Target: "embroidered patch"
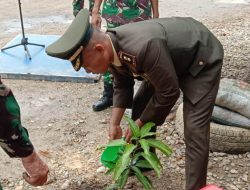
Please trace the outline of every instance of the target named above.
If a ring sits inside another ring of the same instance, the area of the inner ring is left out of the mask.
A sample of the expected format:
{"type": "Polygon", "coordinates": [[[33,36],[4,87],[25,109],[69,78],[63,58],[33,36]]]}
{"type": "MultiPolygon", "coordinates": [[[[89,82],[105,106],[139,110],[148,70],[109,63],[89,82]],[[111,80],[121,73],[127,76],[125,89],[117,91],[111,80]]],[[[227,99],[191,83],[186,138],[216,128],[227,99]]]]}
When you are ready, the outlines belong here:
{"type": "Polygon", "coordinates": [[[118,54],[119,57],[121,61],[127,63],[132,64],[135,68],[136,66],[136,56],[130,54],[120,51],[118,54]]]}

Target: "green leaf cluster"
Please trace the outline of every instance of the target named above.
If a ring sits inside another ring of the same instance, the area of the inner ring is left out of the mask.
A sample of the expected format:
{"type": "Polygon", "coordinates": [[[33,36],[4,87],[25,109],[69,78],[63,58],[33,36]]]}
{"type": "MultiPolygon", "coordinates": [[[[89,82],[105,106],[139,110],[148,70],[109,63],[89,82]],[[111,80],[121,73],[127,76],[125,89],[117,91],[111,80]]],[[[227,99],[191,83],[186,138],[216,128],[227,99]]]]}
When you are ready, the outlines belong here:
{"type": "Polygon", "coordinates": [[[151,122],[146,123],[143,127],[139,128],[137,124],[133,120],[127,116],[125,116],[125,119],[128,123],[133,136],[132,135],[131,143],[126,143],[124,139],[114,140],[110,142],[107,146],[125,146],[119,158],[113,168],[108,171],[107,173],[112,175],[114,183],[106,189],[123,189],[127,182],[130,175],[135,175],[138,180],[142,185],[145,190],[154,189],[151,181],[143,172],[144,169],[151,169],[155,171],[159,178],[161,172],[162,166],[160,161],[155,152],[150,151],[152,148],[157,149],[167,156],[171,156],[172,151],[170,147],[159,140],[157,140],[153,137],[157,134],[149,131],[156,125],[151,122]]]}

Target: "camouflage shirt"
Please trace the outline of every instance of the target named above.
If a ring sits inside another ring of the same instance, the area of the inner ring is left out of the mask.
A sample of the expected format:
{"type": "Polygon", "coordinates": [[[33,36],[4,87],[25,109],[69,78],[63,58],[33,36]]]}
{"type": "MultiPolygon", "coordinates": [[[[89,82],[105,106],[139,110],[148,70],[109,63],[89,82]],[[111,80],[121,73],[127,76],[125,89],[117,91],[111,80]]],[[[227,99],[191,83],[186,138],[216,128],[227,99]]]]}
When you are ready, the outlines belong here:
{"type": "Polygon", "coordinates": [[[7,154],[11,157],[26,157],[32,153],[34,148],[30,140],[29,141],[28,131],[22,126],[21,122],[20,113],[20,109],[18,104],[11,90],[1,82],[1,78],[0,80],[0,145],[7,154]]]}
{"type": "MultiPolygon", "coordinates": [[[[104,0],[102,13],[102,17],[106,19],[108,27],[109,28],[117,27],[118,26],[129,23],[134,22],[136,22],[151,19],[152,17],[152,13],[151,8],[152,8],[150,0],[104,0]]],[[[73,0],[73,11],[75,16],[82,9],[84,5],[84,0],[73,0]]],[[[94,0],[89,0],[89,10],[91,14],[93,8],[94,2],[94,0]]]]}
{"type": "Polygon", "coordinates": [[[108,26],[108,28],[111,28],[125,24],[133,22],[136,22],[151,19],[152,17],[151,8],[151,4],[150,0],[104,0],[103,8],[102,13],[102,17],[106,19],[108,26]]]}

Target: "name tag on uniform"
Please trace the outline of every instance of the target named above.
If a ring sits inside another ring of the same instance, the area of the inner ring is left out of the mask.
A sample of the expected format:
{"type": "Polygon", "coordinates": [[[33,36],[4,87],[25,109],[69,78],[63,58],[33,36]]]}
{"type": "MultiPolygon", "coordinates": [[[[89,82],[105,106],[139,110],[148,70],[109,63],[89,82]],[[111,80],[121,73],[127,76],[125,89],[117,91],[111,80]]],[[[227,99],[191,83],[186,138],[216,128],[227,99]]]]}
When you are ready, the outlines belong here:
{"type": "Polygon", "coordinates": [[[130,54],[120,51],[118,54],[119,57],[121,61],[132,65],[135,67],[136,67],[136,56],[130,54]]]}

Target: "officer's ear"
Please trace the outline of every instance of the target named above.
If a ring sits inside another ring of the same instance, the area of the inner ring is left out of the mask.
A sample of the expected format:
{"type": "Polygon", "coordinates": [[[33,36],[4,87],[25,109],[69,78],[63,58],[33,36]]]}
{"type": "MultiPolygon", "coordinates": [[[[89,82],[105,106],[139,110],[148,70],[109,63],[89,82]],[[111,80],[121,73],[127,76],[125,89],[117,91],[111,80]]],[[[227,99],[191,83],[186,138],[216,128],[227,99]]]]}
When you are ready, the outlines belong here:
{"type": "Polygon", "coordinates": [[[103,44],[98,43],[94,45],[94,50],[96,53],[100,53],[102,56],[104,53],[104,48],[103,44]]]}

